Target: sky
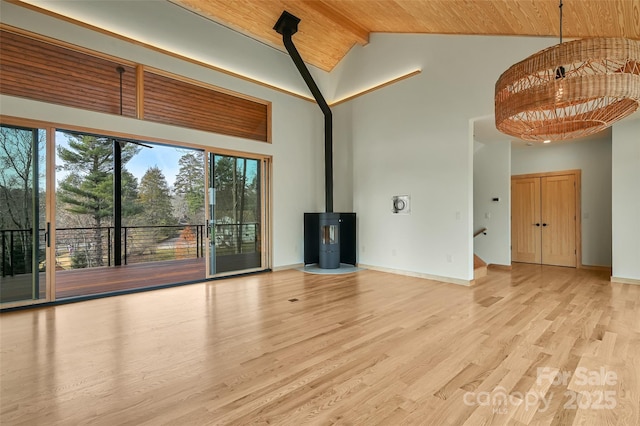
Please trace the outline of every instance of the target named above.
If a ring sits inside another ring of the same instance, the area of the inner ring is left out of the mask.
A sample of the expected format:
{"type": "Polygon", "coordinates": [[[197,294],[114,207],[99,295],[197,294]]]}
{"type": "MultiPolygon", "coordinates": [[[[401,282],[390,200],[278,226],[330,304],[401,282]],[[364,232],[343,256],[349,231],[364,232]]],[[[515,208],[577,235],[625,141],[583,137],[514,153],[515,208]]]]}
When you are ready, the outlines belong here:
{"type": "MultiPolygon", "coordinates": [[[[195,151],[192,149],[175,147],[155,144],[147,142],[140,142],[150,147],[140,146],[139,152],[125,165],[126,169],[134,175],[137,179],[139,184],[146,171],[150,168],[156,166],[161,170],[166,180],[169,187],[173,188],[177,174],[179,170],[179,160],[184,154],[195,151]]],[[[247,160],[247,182],[252,182],[257,173],[258,160],[247,160]]],[[[61,131],[56,131],[56,146],[68,147],[68,143],[67,136],[61,131]]],[[[66,178],[68,172],[61,170],[57,170],[55,180],[57,185],[66,178]]],[[[58,155],[56,149],[56,165],[59,166],[62,162],[58,155]]]]}
{"type": "Polygon", "coordinates": [[[178,162],[181,156],[188,151],[183,149],[179,149],[171,147],[166,147],[158,145],[148,145],[154,148],[141,147],[140,151],[126,164],[126,169],[134,175],[138,180],[139,184],[142,177],[150,167],[157,166],[163,173],[169,186],[173,187],[175,182],[175,178],[179,170],[178,162]]]}

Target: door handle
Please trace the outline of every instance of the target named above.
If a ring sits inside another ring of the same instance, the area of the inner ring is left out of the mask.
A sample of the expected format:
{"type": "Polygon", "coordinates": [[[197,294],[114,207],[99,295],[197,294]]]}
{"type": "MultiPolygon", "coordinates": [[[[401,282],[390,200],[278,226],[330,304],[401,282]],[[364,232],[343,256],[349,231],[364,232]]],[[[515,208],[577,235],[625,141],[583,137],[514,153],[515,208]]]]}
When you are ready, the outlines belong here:
{"type": "Polygon", "coordinates": [[[47,222],[46,227],[45,236],[44,234],[46,245],[46,247],[50,247],[50,222],[47,222]]]}
{"type": "Polygon", "coordinates": [[[545,227],[547,226],[547,223],[543,223],[542,226],[545,227]]]}
{"type": "Polygon", "coordinates": [[[540,225],[540,223],[535,223],[535,226],[539,227],[540,225]]]}

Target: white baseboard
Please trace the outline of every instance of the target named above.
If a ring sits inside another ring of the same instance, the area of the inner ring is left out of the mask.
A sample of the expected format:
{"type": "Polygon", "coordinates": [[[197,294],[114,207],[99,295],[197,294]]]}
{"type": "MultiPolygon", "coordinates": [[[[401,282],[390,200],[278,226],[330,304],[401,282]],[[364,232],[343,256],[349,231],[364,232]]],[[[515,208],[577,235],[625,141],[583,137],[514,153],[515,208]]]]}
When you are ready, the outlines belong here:
{"type": "Polygon", "coordinates": [[[415,272],[382,267],[370,265],[359,263],[358,266],[362,268],[367,269],[396,274],[426,279],[436,281],[447,283],[455,284],[465,286],[470,286],[474,284],[474,280],[465,280],[449,277],[439,276],[415,272]]]}
{"type": "Polygon", "coordinates": [[[609,272],[610,275],[611,271],[611,266],[595,265],[587,265],[583,264],[579,266],[579,269],[593,270],[598,271],[609,272]]]}
{"type": "Polygon", "coordinates": [[[491,263],[487,265],[487,268],[490,270],[509,271],[513,270],[512,269],[512,265],[508,265],[493,263],[491,263]]]}
{"type": "Polygon", "coordinates": [[[296,263],[298,264],[282,265],[271,268],[273,272],[288,270],[292,269],[296,269],[304,267],[304,264],[302,263],[296,263]]]}
{"type": "Polygon", "coordinates": [[[624,278],[611,276],[610,282],[611,281],[612,282],[626,284],[640,285],[640,279],[624,278]]]}

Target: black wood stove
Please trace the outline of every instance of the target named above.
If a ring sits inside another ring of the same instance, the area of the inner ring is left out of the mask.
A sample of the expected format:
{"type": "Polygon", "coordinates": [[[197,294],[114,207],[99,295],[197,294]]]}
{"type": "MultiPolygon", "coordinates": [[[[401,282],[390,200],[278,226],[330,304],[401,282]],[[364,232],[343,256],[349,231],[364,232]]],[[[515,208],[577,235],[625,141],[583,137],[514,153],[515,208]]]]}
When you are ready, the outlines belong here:
{"type": "Polygon", "coordinates": [[[332,131],[332,113],[329,107],[299,54],[292,40],[292,36],[297,32],[300,19],[284,10],[274,27],[277,32],[282,35],[284,45],[301,75],[314,97],[324,115],[325,135],[325,199],[326,207],[324,213],[305,213],[304,224],[304,264],[318,263],[320,268],[327,269],[338,269],[341,263],[356,265],[356,213],[333,213],[333,172],[332,131]]]}

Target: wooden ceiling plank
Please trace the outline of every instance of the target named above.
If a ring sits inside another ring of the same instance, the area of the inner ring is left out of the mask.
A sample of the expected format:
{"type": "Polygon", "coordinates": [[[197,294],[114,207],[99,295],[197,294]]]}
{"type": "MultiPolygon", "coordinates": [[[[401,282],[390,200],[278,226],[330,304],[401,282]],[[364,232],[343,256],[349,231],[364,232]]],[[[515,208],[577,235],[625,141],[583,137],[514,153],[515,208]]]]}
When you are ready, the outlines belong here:
{"type": "MultiPolygon", "coordinates": [[[[273,26],[284,9],[302,19],[295,41],[304,62],[330,72],[355,44],[366,45],[372,32],[387,33],[399,33],[522,36],[559,37],[559,0],[168,0],[168,1],[275,48],[284,51],[280,35],[273,30],[273,26]]],[[[564,0],[563,36],[567,38],[610,37],[624,37],[640,41],[640,0],[564,0]]],[[[3,0],[19,4],[17,0],[3,0]]]]}
{"type": "Polygon", "coordinates": [[[354,36],[357,43],[364,46],[369,43],[369,37],[370,31],[366,28],[353,20],[347,17],[339,11],[332,5],[321,0],[301,0],[305,5],[319,13],[339,26],[354,36]]]}

